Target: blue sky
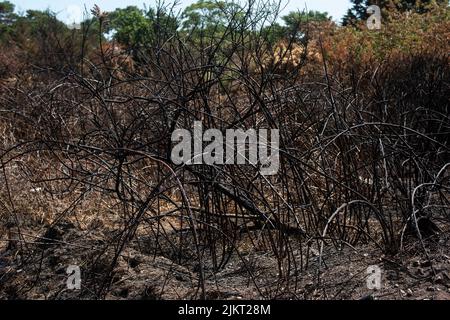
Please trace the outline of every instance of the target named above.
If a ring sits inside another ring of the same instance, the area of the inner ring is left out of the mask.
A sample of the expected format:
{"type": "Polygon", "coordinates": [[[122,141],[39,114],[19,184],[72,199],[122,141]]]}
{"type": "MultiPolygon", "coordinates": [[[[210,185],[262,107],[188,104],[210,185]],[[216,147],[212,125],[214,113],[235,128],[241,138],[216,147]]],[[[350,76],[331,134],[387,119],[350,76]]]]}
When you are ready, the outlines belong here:
{"type": "MultiPolygon", "coordinates": [[[[119,7],[125,7],[128,5],[136,5],[142,8],[145,3],[148,6],[153,6],[157,0],[68,0],[8,0],[16,5],[16,11],[23,12],[29,9],[38,9],[40,10],[49,8],[53,11],[58,13],[58,17],[62,20],[68,22],[78,22],[82,17],[82,11],[84,11],[84,7],[88,8],[92,8],[94,4],[98,4],[102,10],[109,11],[119,7]]],[[[302,10],[306,7],[310,10],[326,11],[332,16],[335,21],[339,21],[346,11],[350,6],[350,0],[282,0],[286,7],[283,12],[284,14],[298,9],[302,10]]],[[[180,9],[196,1],[194,0],[180,0],[180,9]]]]}

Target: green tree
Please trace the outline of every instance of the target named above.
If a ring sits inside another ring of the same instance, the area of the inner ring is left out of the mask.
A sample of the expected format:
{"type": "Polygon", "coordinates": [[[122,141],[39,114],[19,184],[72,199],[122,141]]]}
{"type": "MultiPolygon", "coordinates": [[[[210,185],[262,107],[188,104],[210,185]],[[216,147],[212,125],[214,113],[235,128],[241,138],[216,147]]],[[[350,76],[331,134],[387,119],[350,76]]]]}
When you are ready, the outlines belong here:
{"type": "Polygon", "coordinates": [[[0,3],[0,23],[4,24],[6,23],[10,23],[11,21],[11,16],[12,18],[14,16],[13,12],[14,14],[15,5],[8,1],[3,1],[1,2],[0,3]]]}
{"type": "Polygon", "coordinates": [[[224,31],[233,16],[233,21],[237,21],[239,17],[238,16],[243,13],[242,8],[236,3],[224,1],[204,0],[199,0],[199,1],[189,6],[183,11],[182,20],[182,29],[186,32],[194,32],[192,31],[202,32],[208,35],[213,35],[224,31]]]}
{"type": "Polygon", "coordinates": [[[327,12],[312,11],[306,12],[293,11],[286,15],[281,18],[285,25],[280,25],[279,23],[275,23],[267,27],[263,30],[263,34],[266,39],[269,43],[273,44],[282,39],[293,37],[303,39],[305,30],[301,30],[303,26],[310,22],[323,22],[330,21],[331,19],[327,12]]]}
{"type": "Polygon", "coordinates": [[[288,29],[297,29],[303,24],[309,22],[318,22],[329,21],[331,18],[327,12],[312,11],[306,12],[292,11],[288,15],[281,17],[288,29]]]}
{"type": "Polygon", "coordinates": [[[135,47],[152,44],[156,41],[163,41],[175,32],[178,27],[178,21],[172,14],[165,12],[164,8],[160,7],[156,8],[150,8],[146,10],[141,9],[135,6],[129,6],[123,9],[117,9],[108,15],[108,21],[106,32],[112,32],[115,39],[120,43],[128,47],[135,47]]]}
{"type": "Polygon", "coordinates": [[[146,15],[144,11],[135,6],[129,6],[123,9],[117,9],[109,14],[108,31],[112,31],[116,40],[121,43],[129,47],[141,45],[152,39],[152,31],[151,33],[152,22],[146,15]]]}
{"type": "Polygon", "coordinates": [[[343,25],[347,25],[352,24],[356,21],[362,19],[364,19],[367,15],[366,11],[368,6],[368,1],[366,0],[351,0],[353,6],[348,10],[346,14],[343,18],[343,25]]]}
{"type": "Polygon", "coordinates": [[[0,2],[0,40],[4,40],[13,30],[13,28],[12,27],[18,16],[14,13],[15,5],[8,1],[2,1],[4,2],[0,2]]]}
{"type": "Polygon", "coordinates": [[[25,15],[17,16],[11,28],[11,35],[16,43],[26,44],[28,38],[43,42],[49,39],[51,35],[57,34],[62,36],[69,32],[67,26],[62,22],[57,19],[55,13],[48,10],[44,11],[34,10],[27,10],[25,15]]]}

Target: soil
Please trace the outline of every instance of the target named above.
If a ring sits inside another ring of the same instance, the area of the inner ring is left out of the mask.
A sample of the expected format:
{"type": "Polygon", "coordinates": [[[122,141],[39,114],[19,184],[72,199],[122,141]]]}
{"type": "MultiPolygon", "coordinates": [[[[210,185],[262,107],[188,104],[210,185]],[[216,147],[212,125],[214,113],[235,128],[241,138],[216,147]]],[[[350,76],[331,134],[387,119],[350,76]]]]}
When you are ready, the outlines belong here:
{"type": "MultiPolygon", "coordinates": [[[[200,267],[190,233],[184,234],[185,244],[176,243],[181,231],[173,231],[163,238],[155,238],[140,232],[118,257],[113,271],[109,274],[114,258],[114,247],[106,245],[117,236],[118,231],[106,228],[102,222],[93,220],[85,229],[71,222],[61,222],[48,229],[36,226],[26,232],[22,229],[22,241],[12,242],[1,242],[0,253],[0,299],[96,299],[101,291],[104,299],[194,299],[202,297],[199,283],[200,267]],[[82,290],[69,290],[67,286],[68,275],[66,271],[69,265],[78,265],[81,269],[82,290]],[[181,254],[175,248],[181,246],[181,254]]],[[[239,255],[232,251],[220,268],[215,268],[211,255],[204,251],[203,266],[207,299],[377,299],[432,299],[445,300],[450,299],[450,233],[443,232],[421,242],[411,238],[401,252],[394,255],[387,255],[375,246],[368,244],[353,247],[347,244],[341,247],[326,245],[320,260],[320,248],[315,244],[307,245],[299,239],[291,239],[292,254],[280,265],[272,250],[268,250],[267,244],[259,246],[249,245],[250,234],[243,236],[239,243],[239,255]],[[381,270],[381,288],[372,289],[367,288],[368,266],[378,266],[381,270]]]]}

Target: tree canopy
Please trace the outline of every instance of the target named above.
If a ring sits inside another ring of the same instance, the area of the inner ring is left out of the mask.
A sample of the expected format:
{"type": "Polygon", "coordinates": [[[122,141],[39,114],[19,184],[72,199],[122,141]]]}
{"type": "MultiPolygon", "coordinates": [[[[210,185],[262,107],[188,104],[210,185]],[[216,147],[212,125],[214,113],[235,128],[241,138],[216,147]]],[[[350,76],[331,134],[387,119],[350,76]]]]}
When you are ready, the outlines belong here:
{"type": "Polygon", "coordinates": [[[327,21],[331,19],[328,14],[327,12],[312,11],[304,12],[294,11],[287,14],[288,15],[282,17],[282,19],[287,27],[290,28],[296,28],[303,23],[315,21],[327,21]]]}
{"type": "Polygon", "coordinates": [[[225,29],[231,17],[242,13],[242,8],[236,3],[224,1],[204,0],[200,0],[197,2],[192,4],[185,8],[182,15],[182,30],[191,33],[199,33],[208,34],[212,36],[222,33],[225,29]]]}
{"type": "Polygon", "coordinates": [[[4,2],[0,2],[0,39],[1,39],[12,31],[11,27],[15,20],[16,20],[17,16],[14,12],[15,6],[11,2],[7,1],[2,1],[4,2]]]}
{"type": "Polygon", "coordinates": [[[113,31],[114,37],[121,43],[128,46],[135,46],[144,43],[152,38],[151,30],[152,22],[144,11],[135,6],[129,6],[123,9],[117,9],[109,14],[108,19],[109,17],[108,31],[113,31]]]}

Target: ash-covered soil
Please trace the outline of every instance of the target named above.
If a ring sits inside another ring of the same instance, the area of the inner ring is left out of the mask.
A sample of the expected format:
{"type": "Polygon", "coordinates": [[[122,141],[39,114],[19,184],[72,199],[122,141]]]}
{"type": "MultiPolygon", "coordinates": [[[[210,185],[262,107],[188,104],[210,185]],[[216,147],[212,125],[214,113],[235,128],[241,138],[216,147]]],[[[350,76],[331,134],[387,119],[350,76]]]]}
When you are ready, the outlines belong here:
{"type": "MultiPolygon", "coordinates": [[[[118,230],[106,228],[102,221],[94,220],[84,229],[75,222],[63,221],[52,227],[32,226],[26,232],[23,228],[20,235],[9,230],[9,235],[15,237],[17,241],[2,241],[0,257],[0,299],[196,299],[201,298],[200,263],[191,233],[185,231],[180,243],[180,231],[167,232],[165,237],[146,235],[140,230],[135,238],[116,256],[117,246],[113,245],[120,234],[118,230]],[[78,265],[81,271],[81,290],[70,290],[67,286],[67,268],[71,265],[78,265]]],[[[330,244],[324,246],[321,260],[318,242],[290,239],[291,254],[280,259],[282,253],[274,254],[269,242],[251,243],[259,235],[255,234],[243,234],[235,250],[218,248],[215,261],[209,248],[201,248],[205,293],[206,299],[418,299],[450,299],[450,233],[443,232],[421,242],[411,237],[400,254],[386,255],[379,249],[370,244],[355,246],[343,245],[339,248],[330,244]],[[369,289],[367,285],[367,267],[376,265],[382,270],[381,289],[369,289]]]]}

